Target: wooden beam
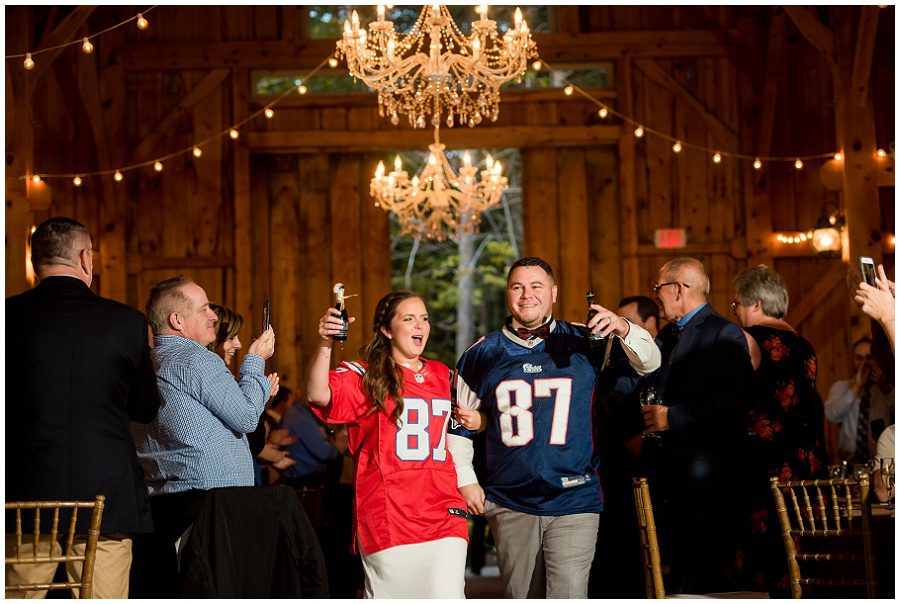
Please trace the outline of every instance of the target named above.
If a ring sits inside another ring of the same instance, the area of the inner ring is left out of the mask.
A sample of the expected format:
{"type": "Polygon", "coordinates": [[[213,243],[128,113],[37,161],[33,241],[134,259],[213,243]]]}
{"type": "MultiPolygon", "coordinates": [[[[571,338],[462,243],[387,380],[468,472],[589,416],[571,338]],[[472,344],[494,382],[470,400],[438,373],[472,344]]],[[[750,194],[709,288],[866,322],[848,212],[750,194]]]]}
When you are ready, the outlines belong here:
{"type": "Polygon", "coordinates": [[[216,89],[228,76],[230,72],[226,69],[215,69],[209,73],[195,86],[189,91],[181,101],[149,130],[130,154],[131,158],[139,160],[147,158],[158,142],[171,133],[171,127],[182,114],[193,107],[216,89]]]}
{"type": "Polygon", "coordinates": [[[835,42],[832,33],[819,19],[812,9],[801,6],[793,5],[784,7],[785,12],[789,15],[803,36],[828,59],[828,63],[833,63],[835,55],[835,42]]]}
{"type": "Polygon", "coordinates": [[[769,155],[773,136],[778,86],[783,76],[785,50],[786,48],[784,30],[784,9],[780,7],[773,7],[770,21],[766,59],[765,78],[760,106],[760,117],[756,135],[756,155],[764,156],[769,155]]]}
{"type": "MultiPolygon", "coordinates": [[[[825,188],[832,191],[839,191],[843,189],[843,173],[844,169],[843,162],[834,159],[823,162],[819,169],[819,173],[820,179],[825,188]]],[[[879,188],[884,187],[895,187],[895,180],[894,161],[889,157],[884,158],[876,158],[877,171],[876,172],[876,183],[879,188]]]]}
{"type": "Polygon", "coordinates": [[[655,83],[674,95],[678,99],[695,111],[721,145],[736,149],[739,141],[736,133],[715,116],[705,105],[697,99],[654,60],[650,58],[636,58],[633,63],[655,83]]]}
{"type": "MultiPolygon", "coordinates": [[[[402,149],[416,149],[430,144],[433,139],[430,130],[401,130],[350,131],[346,130],[316,130],[251,132],[247,138],[249,146],[254,152],[272,153],[332,150],[342,152],[387,151],[402,149]]],[[[502,147],[535,148],[616,144],[619,139],[620,128],[616,126],[596,126],[535,127],[514,126],[510,127],[458,128],[441,131],[441,142],[449,148],[502,147]]]]}
{"type": "Polygon", "coordinates": [[[788,313],[787,322],[797,329],[804,322],[815,309],[820,308],[822,303],[836,287],[846,287],[847,268],[843,262],[836,262],[822,278],[818,280],[813,288],[805,292],[799,302],[791,305],[788,313]]]}
{"type": "MultiPolygon", "coordinates": [[[[638,214],[636,184],[635,147],[635,138],[627,127],[618,128],[619,187],[620,197],[620,214],[621,226],[620,237],[622,253],[621,293],[626,296],[634,295],[642,290],[641,283],[640,264],[638,254],[638,214]]],[[[631,58],[623,57],[617,62],[618,86],[620,93],[621,110],[627,115],[634,116],[633,66],[631,58]]]]}
{"type": "MultiPolygon", "coordinates": [[[[247,318],[261,316],[252,312],[253,258],[252,233],[252,206],[250,196],[250,149],[243,140],[237,140],[231,147],[233,151],[234,221],[234,290],[235,310],[247,318]]],[[[232,121],[246,115],[249,109],[247,84],[249,77],[246,69],[234,69],[231,75],[232,97],[232,121]]],[[[254,326],[258,324],[250,319],[249,324],[254,326]]],[[[257,334],[258,330],[252,330],[252,334],[257,334]]],[[[228,178],[225,173],[222,178],[228,178]]]]}
{"type": "Polygon", "coordinates": [[[863,107],[866,103],[876,37],[878,20],[880,9],[875,5],[861,6],[856,43],[856,47],[853,60],[851,82],[851,102],[858,107],[863,107]]]}
{"type": "MultiPolygon", "coordinates": [[[[171,42],[135,43],[126,48],[123,54],[123,60],[127,69],[145,71],[227,68],[235,67],[260,68],[312,68],[335,52],[335,40],[306,40],[298,45],[277,41],[171,42]]],[[[533,34],[541,58],[555,63],[568,62],[581,63],[626,56],[661,57],[729,56],[744,44],[733,30],[659,30],[655,31],[612,31],[608,32],[533,34]]]]}
{"type": "MultiPolygon", "coordinates": [[[[47,35],[43,37],[37,51],[68,42],[75,38],[75,35],[97,6],[78,6],[70,13],[47,35]]],[[[62,47],[35,56],[35,66],[33,70],[33,81],[39,80],[60,54],[69,47],[62,47]]]]}

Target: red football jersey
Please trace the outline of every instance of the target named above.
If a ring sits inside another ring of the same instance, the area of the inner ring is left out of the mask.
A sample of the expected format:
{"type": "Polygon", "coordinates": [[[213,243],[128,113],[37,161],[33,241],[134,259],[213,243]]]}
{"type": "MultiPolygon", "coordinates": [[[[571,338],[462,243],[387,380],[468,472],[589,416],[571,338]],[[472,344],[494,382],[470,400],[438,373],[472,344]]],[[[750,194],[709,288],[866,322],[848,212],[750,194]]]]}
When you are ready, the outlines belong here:
{"type": "Polygon", "coordinates": [[[457,477],[452,457],[446,447],[447,426],[451,416],[450,393],[450,372],[446,365],[436,361],[421,359],[426,364],[419,373],[402,367],[404,383],[404,408],[399,426],[389,415],[396,406],[392,398],[385,401],[388,413],[372,411],[373,405],[365,396],[362,385],[365,366],[355,362],[345,362],[329,374],[332,402],[326,407],[311,405],[312,410],[327,423],[348,423],[349,446],[356,463],[356,486],[355,509],[360,542],[364,551],[369,554],[394,546],[418,543],[449,537],[468,538],[468,526],[463,512],[467,506],[457,488],[457,477]]]}

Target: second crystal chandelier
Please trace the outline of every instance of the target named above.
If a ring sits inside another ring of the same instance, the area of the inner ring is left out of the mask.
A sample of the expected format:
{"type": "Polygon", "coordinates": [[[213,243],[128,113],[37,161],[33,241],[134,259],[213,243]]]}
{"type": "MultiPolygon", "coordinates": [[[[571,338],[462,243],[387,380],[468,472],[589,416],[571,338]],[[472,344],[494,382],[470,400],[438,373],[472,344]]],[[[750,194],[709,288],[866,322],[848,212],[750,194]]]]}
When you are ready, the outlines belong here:
{"type": "Polygon", "coordinates": [[[400,115],[406,115],[412,127],[425,128],[430,115],[432,125],[437,126],[444,120],[448,127],[458,124],[476,125],[486,118],[496,121],[499,111],[500,85],[525,73],[530,58],[537,55],[528,25],[517,7],[513,26],[501,36],[497,30],[497,23],[487,18],[487,5],[479,6],[480,19],[471,23],[471,34],[466,36],[455,23],[447,7],[442,5],[425,6],[408,34],[395,32],[393,23],[385,19],[385,5],[377,5],[377,21],[362,29],[356,10],[344,24],[342,39],[337,42],[337,55],[345,57],[350,73],[378,93],[380,115],[388,115],[396,126],[400,115]]]}

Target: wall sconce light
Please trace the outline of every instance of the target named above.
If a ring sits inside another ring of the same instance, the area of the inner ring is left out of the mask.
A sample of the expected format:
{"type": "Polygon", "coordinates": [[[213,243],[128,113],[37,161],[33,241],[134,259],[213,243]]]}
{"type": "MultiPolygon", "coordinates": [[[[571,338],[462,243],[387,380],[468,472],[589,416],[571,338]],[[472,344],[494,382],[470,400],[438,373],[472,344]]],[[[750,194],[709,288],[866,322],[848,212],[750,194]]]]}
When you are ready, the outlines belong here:
{"type": "Polygon", "coordinates": [[[843,215],[839,209],[835,209],[835,211],[829,214],[824,214],[817,222],[810,240],[810,247],[820,256],[826,258],[836,257],[841,249],[841,232],[844,228],[845,222],[843,215]]]}

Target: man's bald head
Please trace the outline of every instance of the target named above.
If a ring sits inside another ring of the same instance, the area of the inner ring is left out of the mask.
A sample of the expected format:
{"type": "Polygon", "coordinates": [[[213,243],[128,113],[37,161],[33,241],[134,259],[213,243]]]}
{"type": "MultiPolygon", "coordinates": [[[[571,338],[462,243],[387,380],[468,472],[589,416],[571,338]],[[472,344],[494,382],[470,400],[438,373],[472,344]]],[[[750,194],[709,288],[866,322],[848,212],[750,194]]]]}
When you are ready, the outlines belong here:
{"type": "Polygon", "coordinates": [[[703,264],[695,258],[681,257],[669,261],[661,268],[660,273],[663,280],[667,282],[675,281],[687,285],[686,297],[704,301],[708,298],[710,287],[710,281],[703,264]]]}

